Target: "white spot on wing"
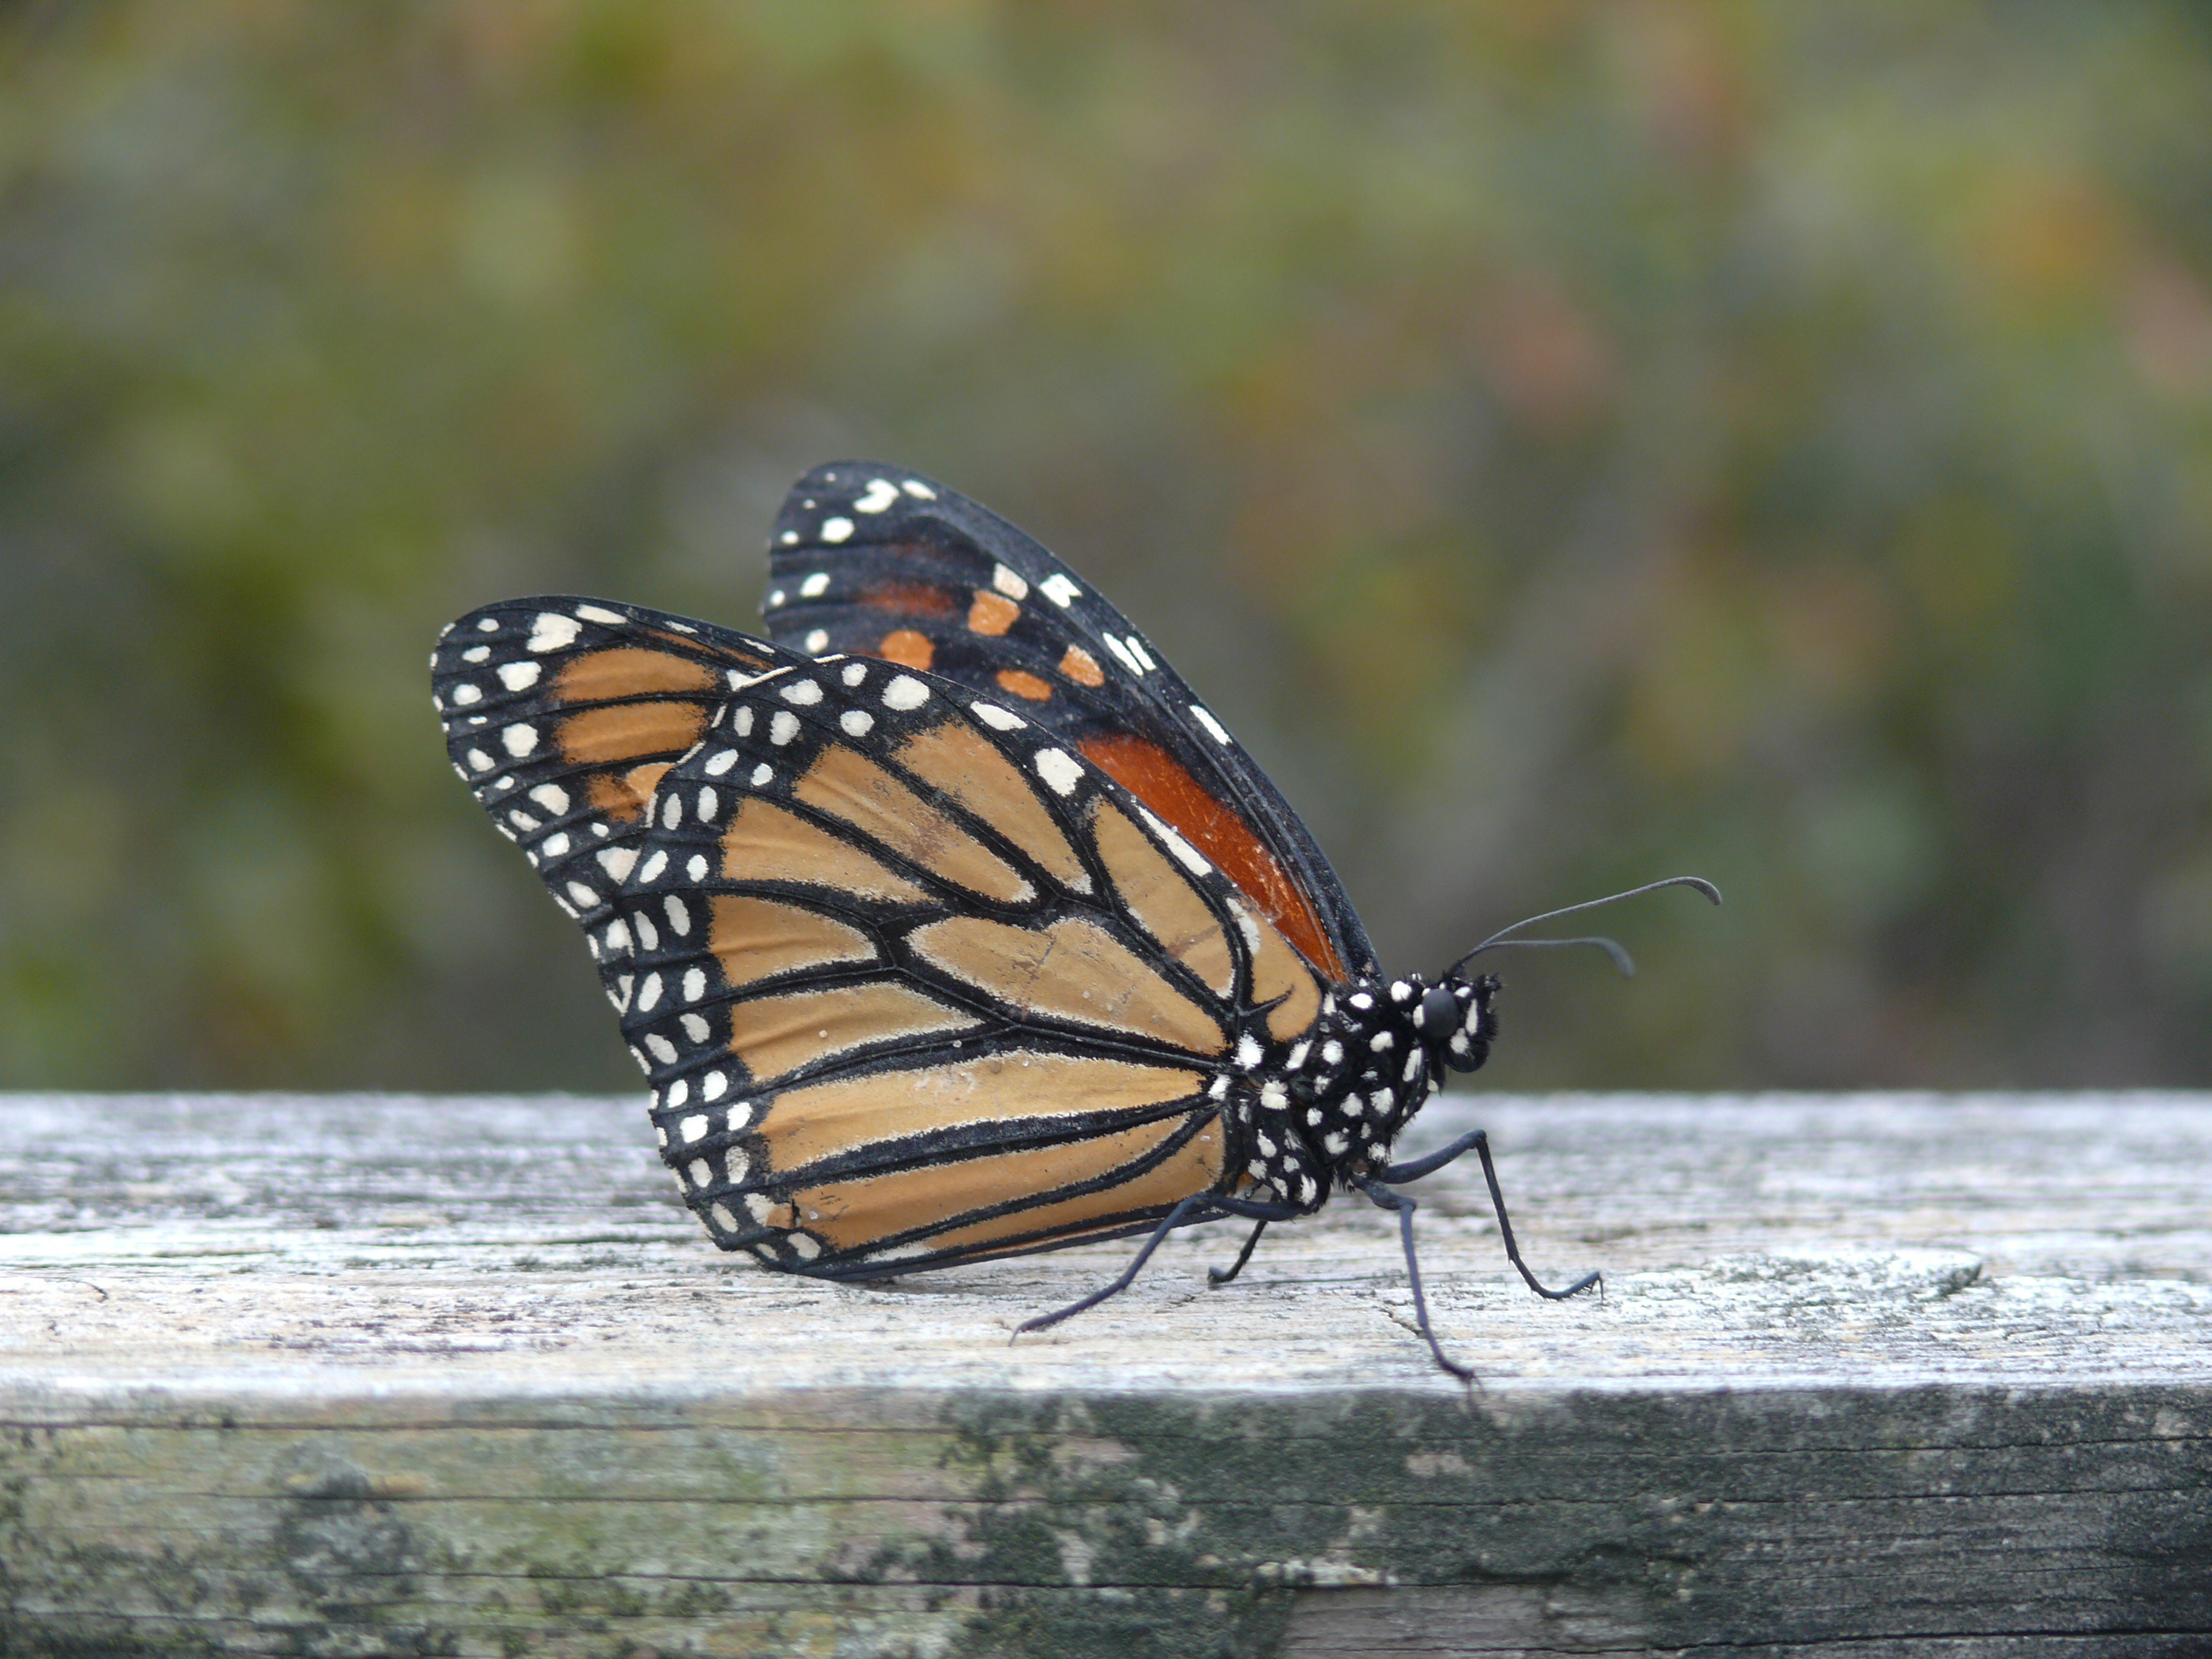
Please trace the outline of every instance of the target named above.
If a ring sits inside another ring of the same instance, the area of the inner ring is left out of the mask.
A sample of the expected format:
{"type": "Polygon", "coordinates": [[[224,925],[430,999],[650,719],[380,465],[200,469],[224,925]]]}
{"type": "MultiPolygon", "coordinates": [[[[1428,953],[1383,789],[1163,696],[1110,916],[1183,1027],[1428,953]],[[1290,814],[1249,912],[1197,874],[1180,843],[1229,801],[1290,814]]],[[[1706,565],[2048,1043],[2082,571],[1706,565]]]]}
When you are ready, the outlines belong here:
{"type": "Polygon", "coordinates": [[[817,653],[824,650],[829,643],[830,636],[827,630],[817,629],[810,632],[805,637],[804,643],[805,650],[810,653],[817,653]]]}
{"type": "Polygon", "coordinates": [[[535,617],[526,646],[532,653],[542,653],[565,648],[574,643],[581,630],[575,618],[557,613],[544,612],[535,617]]]}
{"type": "Polygon", "coordinates": [[[997,591],[1018,603],[1026,598],[1029,591],[1029,584],[1021,575],[1003,563],[999,563],[994,569],[992,585],[997,591]]]}
{"type": "Polygon", "coordinates": [[[780,695],[787,701],[796,705],[807,706],[819,703],[823,694],[819,684],[811,680],[799,680],[787,684],[781,689],[780,695]]]}
{"type": "Polygon", "coordinates": [[[704,763],[702,769],[708,775],[719,776],[726,775],[738,760],[738,751],[733,749],[725,749],[717,752],[704,763]]]}
{"type": "Polygon", "coordinates": [[[629,620],[622,614],[603,607],[589,605],[578,605],[575,615],[584,620],[608,626],[620,625],[629,620]]]}
{"type": "Polygon", "coordinates": [[[627,878],[635,861],[635,849],[629,848],[603,848],[594,854],[597,860],[611,878],[619,883],[627,878]]]}
{"type": "Polygon", "coordinates": [[[882,699],[886,707],[901,711],[909,711],[923,705],[930,696],[929,689],[925,683],[911,676],[902,674],[895,678],[885,689],[882,699]]]}
{"type": "Polygon", "coordinates": [[[1037,751],[1033,759],[1033,765],[1039,776],[1059,794],[1064,797],[1071,794],[1084,774],[1082,765],[1060,749],[1048,748],[1037,751]]]}
{"type": "Polygon", "coordinates": [[[872,727],[873,717],[865,710],[851,709],[840,715],[840,727],[849,736],[857,738],[866,735],[872,727]]]}
{"type": "Polygon", "coordinates": [[[1139,802],[1138,810],[1148,824],[1167,846],[1175,857],[1194,874],[1204,875],[1210,872],[1211,865],[1188,841],[1139,802]]]}
{"type": "Polygon", "coordinates": [[[517,758],[526,757],[535,749],[538,736],[536,727],[527,724],[519,724],[507,727],[501,734],[502,744],[510,755],[517,758]]]}
{"type": "Polygon", "coordinates": [[[1038,590],[1060,607],[1065,608],[1083,592],[1065,573],[1056,573],[1038,585],[1038,590]]]}
{"type": "Polygon", "coordinates": [[[852,520],[836,515],[824,520],[821,531],[822,539],[833,544],[844,543],[853,535],[854,528],[852,520]]]}
{"type": "Polygon", "coordinates": [[[1230,735],[1213,715],[1202,706],[1194,704],[1189,706],[1191,714],[1218,743],[1225,745],[1231,741],[1230,735]]]}
{"type": "Polygon", "coordinates": [[[938,499],[936,491],[918,480],[908,479],[902,483],[902,487],[906,493],[918,499],[933,501],[938,499]]]}
{"type": "Polygon", "coordinates": [[[455,706],[467,706],[478,702],[482,697],[481,689],[474,684],[464,683],[454,687],[450,695],[450,700],[455,706]]]}
{"type": "Polygon", "coordinates": [[[548,783],[538,786],[528,792],[530,799],[550,811],[556,814],[568,811],[571,800],[565,789],[558,784],[548,783]]]}
{"type": "Polygon", "coordinates": [[[987,702],[979,702],[970,705],[971,712],[986,724],[999,731],[1008,732],[1023,728],[1028,723],[1020,717],[1000,707],[987,702]]]}
{"type": "Polygon", "coordinates": [[[898,488],[888,479],[878,477],[870,481],[863,493],[854,502],[854,510],[863,514],[875,514],[883,513],[896,502],[899,495],[898,488]]]}
{"type": "Polygon", "coordinates": [[[789,744],[797,735],[800,726],[797,716],[787,710],[778,710],[773,715],[770,722],[769,735],[771,743],[779,746],[789,744]]]}
{"type": "Polygon", "coordinates": [[[817,571],[806,577],[800,586],[799,592],[803,598],[817,598],[825,593],[830,581],[827,572],[817,571]]]}

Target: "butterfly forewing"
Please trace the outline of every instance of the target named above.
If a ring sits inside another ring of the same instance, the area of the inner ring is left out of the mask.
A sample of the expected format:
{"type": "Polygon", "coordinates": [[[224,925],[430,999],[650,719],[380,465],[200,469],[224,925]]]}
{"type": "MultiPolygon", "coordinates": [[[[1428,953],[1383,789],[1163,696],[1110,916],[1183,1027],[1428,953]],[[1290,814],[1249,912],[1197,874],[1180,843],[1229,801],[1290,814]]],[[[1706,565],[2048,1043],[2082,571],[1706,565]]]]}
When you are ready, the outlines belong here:
{"type": "Polygon", "coordinates": [[[776,642],[809,654],[857,653],[943,677],[1019,712],[1097,769],[1114,778],[1225,873],[1316,969],[1338,981],[1374,969],[1372,948],[1326,859],[1257,765],[1124,617],[1031,538],[967,498],[918,475],[873,463],[846,461],[816,469],[787,496],[771,538],[771,585],[764,611],[776,642]]]}
{"type": "Polygon", "coordinates": [[[768,647],[710,625],[592,599],[557,596],[502,602],[468,614],[447,630],[432,657],[434,691],[453,763],[501,832],[520,846],[558,904],[580,924],[612,994],[629,945],[611,902],[646,834],[653,791],[668,768],[696,744],[732,684],[771,665],[768,647]]]}
{"type": "Polygon", "coordinates": [[[861,657],[819,660],[779,649],[764,673],[730,690],[690,751],[658,781],[635,862],[612,902],[632,951],[615,985],[626,1035],[650,1076],[666,1156],[717,1241],[799,1271],[860,1275],[1121,1233],[1150,1224],[1186,1196],[1235,1189],[1250,1179],[1232,1097],[1261,1046],[1310,1021],[1321,992],[1297,951],[1188,842],[1046,726],[936,674],[861,657]]]}

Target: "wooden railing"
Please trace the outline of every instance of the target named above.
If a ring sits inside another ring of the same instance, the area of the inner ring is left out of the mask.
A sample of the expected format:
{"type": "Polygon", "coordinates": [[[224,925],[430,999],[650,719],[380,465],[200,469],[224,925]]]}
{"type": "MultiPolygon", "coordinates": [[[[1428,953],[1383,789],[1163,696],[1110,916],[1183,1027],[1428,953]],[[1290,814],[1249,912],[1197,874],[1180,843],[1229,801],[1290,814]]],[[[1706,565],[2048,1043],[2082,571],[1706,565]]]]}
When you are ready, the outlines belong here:
{"type": "Polygon", "coordinates": [[[1417,1186],[1424,1266],[1440,1335],[1483,1379],[1472,1391],[1438,1372],[1417,1339],[1391,1219],[1357,1200],[1272,1233],[1237,1284],[1209,1290],[1202,1269],[1232,1255],[1238,1231],[1212,1224],[1176,1237],[1119,1301],[1013,1345],[1012,1326],[1109,1278],[1131,1247],[1097,1246],[860,1288],[780,1277],[714,1251],[676,1200],[636,1103],[562,1098],[0,1097],[0,1653],[1085,1656],[1615,1654],[2192,1656],[2212,1653],[2212,1096],[2087,1096],[1460,1098],[1431,1105],[1401,1154],[1485,1121],[1531,1265],[1554,1280],[1602,1268],[1604,1297],[1540,1303],[1506,1268],[1472,1159],[1417,1186]]]}

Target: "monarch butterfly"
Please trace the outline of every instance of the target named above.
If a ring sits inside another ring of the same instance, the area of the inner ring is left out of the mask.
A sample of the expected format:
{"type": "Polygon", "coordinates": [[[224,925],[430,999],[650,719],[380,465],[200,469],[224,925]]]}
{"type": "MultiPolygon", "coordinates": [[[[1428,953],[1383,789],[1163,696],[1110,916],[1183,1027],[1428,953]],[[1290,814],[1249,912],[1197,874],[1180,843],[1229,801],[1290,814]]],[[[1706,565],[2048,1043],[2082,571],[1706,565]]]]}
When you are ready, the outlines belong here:
{"type": "Polygon", "coordinates": [[[1444,1073],[1480,1066],[1496,1032],[1493,975],[1385,976],[1345,892],[1307,830],[1243,748],[1122,616],[1028,535],[950,489],[902,469],[850,461],[818,467],[793,488],[773,530],[766,640],[628,605],[562,596],[490,604],[449,626],[432,657],[434,694],[455,768],[584,933],[633,1054],[649,1079],[661,1152],[715,1243],[792,1273],[859,1279],[1142,1233],[1148,1240],[1114,1285],[1019,1328],[1052,1324],[1126,1287],[1169,1230],[1226,1216],[1256,1224],[1221,1283],[1237,1275],[1269,1224],[1315,1212],[1342,1183],[1397,1214],[1420,1329],[1439,1365],[1464,1378],[1431,1331],[1413,1245],[1413,1200],[1392,1190],[1472,1149],[1480,1157],[1510,1261],[1540,1296],[1567,1297],[1598,1280],[1548,1290],[1521,1261],[1481,1133],[1411,1163],[1389,1163],[1391,1144],[1444,1073]]]}

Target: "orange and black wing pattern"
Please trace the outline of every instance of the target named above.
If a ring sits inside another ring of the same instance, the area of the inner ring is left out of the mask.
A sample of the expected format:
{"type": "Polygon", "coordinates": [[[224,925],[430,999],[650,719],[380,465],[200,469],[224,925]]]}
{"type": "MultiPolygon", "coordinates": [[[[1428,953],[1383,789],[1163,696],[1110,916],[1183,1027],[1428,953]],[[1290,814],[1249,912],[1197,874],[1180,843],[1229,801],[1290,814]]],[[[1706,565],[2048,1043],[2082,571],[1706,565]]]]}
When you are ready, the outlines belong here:
{"type": "Polygon", "coordinates": [[[1242,887],[1114,775],[1006,698],[891,661],[811,657],[674,617],[593,601],[532,600],[491,607],[459,623],[439,647],[437,689],[457,764],[591,936],[627,1039],[651,1082],[664,1155],[716,1242],[791,1272],[867,1277],[1142,1231],[1190,1196],[1267,1191],[1308,1209],[1326,1200],[1328,1175],[1293,1152],[1282,1086],[1262,1081],[1313,1026],[1328,987],[1242,887]],[[607,710],[626,711],[627,746],[594,740],[617,724],[607,710]]]}
{"type": "Polygon", "coordinates": [[[725,629],[598,599],[552,596],[503,602],[476,611],[447,628],[432,656],[434,702],[442,719],[450,761],[501,833],[520,846],[559,906],[581,926],[610,994],[623,971],[630,942],[612,903],[649,825],[648,808],[661,776],[696,744],[733,685],[772,666],[769,647],[725,629]]]}
{"type": "Polygon", "coordinates": [[[1322,975],[1340,982],[1377,971],[1373,951],[1341,885],[1307,830],[1249,756],[1119,611],[1026,533],[943,484],[878,462],[835,462],[813,470],[791,490],[770,538],[771,580],[763,613],[775,642],[807,654],[858,653],[941,676],[1016,709],[1093,767],[1115,780],[1231,879],[1322,975]]]}

